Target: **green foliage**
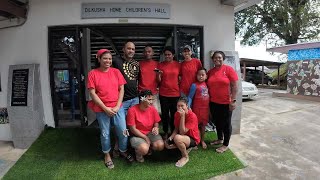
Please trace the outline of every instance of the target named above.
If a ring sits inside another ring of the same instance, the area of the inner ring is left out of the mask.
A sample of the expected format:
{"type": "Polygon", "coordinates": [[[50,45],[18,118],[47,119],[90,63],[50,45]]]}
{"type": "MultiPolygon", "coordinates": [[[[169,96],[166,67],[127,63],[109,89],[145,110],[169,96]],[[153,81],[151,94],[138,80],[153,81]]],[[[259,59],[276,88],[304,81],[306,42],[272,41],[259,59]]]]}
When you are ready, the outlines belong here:
{"type": "Polygon", "coordinates": [[[235,15],[236,33],[238,37],[242,37],[241,44],[248,45],[252,45],[260,43],[261,40],[270,36],[279,40],[283,40],[285,44],[293,44],[301,41],[313,39],[318,37],[320,33],[320,0],[265,0],[261,3],[236,13],[235,15]]]}
{"type": "MultiPolygon", "coordinates": [[[[144,163],[138,163],[128,164],[125,160],[120,158],[114,159],[115,168],[111,170],[107,169],[103,163],[103,155],[100,150],[99,132],[98,129],[52,129],[45,131],[9,171],[4,177],[4,180],[13,179],[32,179],[36,180],[49,179],[120,179],[118,180],[135,179],[207,179],[214,176],[244,168],[244,165],[235,157],[233,153],[229,150],[222,154],[218,154],[214,150],[215,147],[209,146],[207,150],[200,149],[190,151],[190,161],[182,168],[176,168],[174,165],[180,156],[179,150],[169,150],[161,152],[156,152],[151,155],[146,157],[144,163]]],[[[216,133],[206,133],[206,141],[216,139],[216,133]]]]}
{"type": "MultiPolygon", "coordinates": [[[[282,64],[279,69],[280,79],[286,78],[285,77],[287,74],[287,63],[283,64],[282,64]]],[[[270,74],[268,75],[274,79],[277,79],[278,73],[278,71],[276,70],[274,71],[270,74]]]]}

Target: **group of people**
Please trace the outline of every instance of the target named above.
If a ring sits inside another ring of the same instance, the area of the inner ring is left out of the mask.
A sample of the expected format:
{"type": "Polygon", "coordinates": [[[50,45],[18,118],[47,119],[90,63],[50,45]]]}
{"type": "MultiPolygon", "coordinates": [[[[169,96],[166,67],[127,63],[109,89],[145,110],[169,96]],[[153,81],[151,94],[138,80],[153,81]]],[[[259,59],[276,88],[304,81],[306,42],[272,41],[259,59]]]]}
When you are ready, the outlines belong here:
{"type": "Polygon", "coordinates": [[[176,162],[175,166],[182,167],[189,161],[188,148],[194,147],[200,144],[205,150],[207,146],[204,140],[205,128],[208,122],[210,112],[217,131],[218,139],[210,143],[214,145],[223,144],[215,151],[222,153],[227,151],[232,130],[231,123],[232,110],[235,110],[238,77],[233,68],[224,64],[225,54],[221,51],[215,51],[211,58],[215,66],[207,72],[203,67],[200,60],[192,57],[192,50],[191,46],[185,46],[182,53],[184,57],[182,64],[175,60],[175,50],[171,47],[165,47],[163,51],[164,61],[160,62],[153,59],[153,48],[147,45],[144,49],[144,60],[138,62],[134,60],[135,46],[133,42],[126,42],[123,48],[123,55],[113,57],[110,51],[106,49],[100,49],[96,56],[99,63],[99,67],[89,72],[87,85],[92,101],[89,102],[89,106],[96,114],[100,129],[100,135],[102,150],[105,155],[104,160],[105,165],[110,169],[115,168],[110,154],[111,148],[110,136],[111,126],[115,127],[116,140],[112,156],[122,156],[130,162],[134,161],[133,157],[128,151],[128,140],[135,151],[136,162],[144,162],[144,156],[155,151],[160,151],[165,148],[170,149],[179,148],[182,157],[176,162]],[[164,132],[163,137],[159,133],[159,125],[160,121],[164,132]],[[160,101],[161,118],[159,114],[158,101],[160,101]]]}

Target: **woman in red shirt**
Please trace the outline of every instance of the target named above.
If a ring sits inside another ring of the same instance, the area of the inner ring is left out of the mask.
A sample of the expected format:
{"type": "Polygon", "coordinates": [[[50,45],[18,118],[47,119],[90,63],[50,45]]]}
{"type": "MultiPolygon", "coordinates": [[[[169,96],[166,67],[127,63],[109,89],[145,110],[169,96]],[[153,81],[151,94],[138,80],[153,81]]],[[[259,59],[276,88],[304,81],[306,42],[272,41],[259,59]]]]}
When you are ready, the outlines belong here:
{"type": "Polygon", "coordinates": [[[105,155],[104,160],[106,167],[110,169],[115,168],[111,158],[110,153],[111,148],[110,135],[110,131],[111,121],[114,125],[119,142],[119,148],[121,155],[131,162],[134,160],[132,156],[127,153],[127,146],[128,136],[123,132],[126,132],[126,127],[125,114],[124,110],[122,106],[122,102],[124,94],[124,85],[126,82],[124,78],[119,70],[111,67],[112,63],[112,56],[110,51],[106,49],[100,49],[96,55],[100,65],[101,66],[90,71],[88,75],[88,80],[87,87],[89,91],[90,95],[92,99],[88,104],[91,109],[96,113],[96,117],[98,121],[101,133],[100,135],[102,150],[105,155]]]}
{"type": "Polygon", "coordinates": [[[172,133],[174,129],[173,119],[174,120],[173,114],[177,111],[176,106],[178,100],[180,96],[179,85],[180,67],[180,63],[174,60],[174,56],[175,52],[172,47],[165,47],[163,52],[165,57],[165,61],[158,64],[158,74],[157,79],[159,83],[159,97],[161,108],[162,120],[163,130],[165,133],[165,140],[170,133],[168,132],[169,126],[172,133]]]}
{"type": "Polygon", "coordinates": [[[180,91],[183,95],[187,96],[189,93],[190,88],[192,84],[192,83],[196,82],[197,79],[196,78],[198,70],[202,67],[202,64],[200,60],[196,58],[192,58],[192,48],[188,45],[186,45],[183,49],[182,55],[183,53],[184,58],[183,62],[181,64],[181,76],[180,91]]]}
{"type": "Polygon", "coordinates": [[[180,97],[177,103],[177,109],[178,109],[174,116],[174,124],[175,128],[173,132],[166,142],[167,143],[165,145],[167,149],[172,149],[177,148],[181,151],[181,155],[182,155],[181,159],[176,162],[175,166],[178,167],[183,167],[189,160],[189,158],[187,148],[195,147],[196,146],[200,143],[200,139],[198,127],[198,121],[197,117],[188,106],[188,98],[186,97],[180,97]]]}
{"type": "Polygon", "coordinates": [[[217,133],[218,139],[212,142],[211,145],[224,144],[215,150],[219,153],[222,153],[229,149],[228,147],[232,131],[231,120],[232,112],[235,108],[236,104],[237,84],[238,78],[237,74],[234,69],[230,66],[224,64],[225,54],[221,51],[215,51],[211,58],[215,66],[208,72],[208,78],[207,85],[209,90],[210,102],[210,109],[213,119],[213,121],[216,126],[217,133]]]}
{"type": "Polygon", "coordinates": [[[164,147],[164,143],[161,136],[159,134],[159,127],[160,117],[158,112],[154,106],[152,105],[154,100],[154,96],[151,90],[143,90],[139,95],[139,100],[140,100],[139,104],[133,106],[128,110],[127,117],[127,124],[132,135],[130,139],[131,147],[135,148],[136,156],[136,160],[139,162],[144,162],[143,156],[151,152],[150,149],[157,151],[161,151],[164,147]]]}

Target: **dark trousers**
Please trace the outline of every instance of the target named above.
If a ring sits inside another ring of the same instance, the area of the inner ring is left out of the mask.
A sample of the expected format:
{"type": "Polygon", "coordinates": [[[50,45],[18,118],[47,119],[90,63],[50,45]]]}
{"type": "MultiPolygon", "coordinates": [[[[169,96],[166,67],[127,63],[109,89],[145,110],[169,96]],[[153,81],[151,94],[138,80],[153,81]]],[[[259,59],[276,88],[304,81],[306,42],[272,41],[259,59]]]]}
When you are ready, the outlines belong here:
{"type": "Polygon", "coordinates": [[[163,127],[163,131],[166,133],[170,132],[168,130],[170,126],[170,128],[171,133],[172,133],[174,129],[174,115],[177,110],[177,102],[179,98],[180,97],[167,97],[159,95],[160,104],[161,108],[161,119],[163,127]]]}
{"type": "Polygon", "coordinates": [[[210,102],[210,109],[212,116],[213,123],[215,124],[217,132],[217,135],[219,140],[223,140],[223,145],[228,146],[229,144],[230,139],[232,131],[231,119],[232,115],[232,111],[229,110],[229,104],[219,104],[212,102],[210,102]]]}

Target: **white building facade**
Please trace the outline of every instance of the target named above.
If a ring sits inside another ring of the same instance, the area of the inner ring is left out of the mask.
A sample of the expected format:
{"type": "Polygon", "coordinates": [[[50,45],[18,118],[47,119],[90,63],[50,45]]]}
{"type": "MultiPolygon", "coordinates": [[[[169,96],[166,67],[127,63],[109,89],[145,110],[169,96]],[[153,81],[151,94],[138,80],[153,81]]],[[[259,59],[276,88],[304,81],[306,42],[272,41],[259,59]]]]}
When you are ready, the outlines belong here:
{"type": "MultiPolygon", "coordinates": [[[[50,31],[59,32],[59,29],[77,27],[80,32],[79,39],[83,37],[84,29],[93,29],[102,34],[108,34],[107,30],[103,31],[103,27],[112,27],[117,28],[121,31],[122,26],[129,27],[142,26],[140,27],[161,26],[176,28],[187,27],[197,27],[200,33],[200,50],[199,54],[205,67],[209,70],[211,65],[210,54],[211,50],[234,51],[235,47],[234,16],[235,7],[241,8],[257,3],[254,1],[239,1],[200,0],[196,1],[192,0],[167,0],[163,1],[155,0],[105,0],[101,1],[91,0],[29,0],[28,5],[27,17],[25,23],[15,27],[0,27],[0,60],[1,64],[0,69],[1,80],[0,107],[6,108],[10,105],[8,99],[8,89],[9,65],[32,64],[39,64],[41,92],[43,108],[43,124],[52,127],[56,127],[57,116],[53,101],[54,97],[54,80],[55,76],[52,72],[51,53],[52,48],[50,44],[51,38],[50,31]],[[138,3],[147,8],[154,3],[162,4],[166,4],[170,13],[167,18],[156,18],[144,17],[135,18],[127,17],[116,17],[92,18],[84,19],[81,11],[84,3],[107,3],[114,4],[123,3],[124,6],[128,4],[138,3]]],[[[4,124],[0,124],[0,140],[12,140],[12,136],[10,128],[10,113],[9,116],[9,123],[4,124]]],[[[175,37],[166,40],[166,45],[177,45],[178,43],[175,37]]],[[[79,42],[83,51],[83,41],[80,39],[79,42]]],[[[56,105],[63,109],[63,103],[56,105]]],[[[240,113],[237,114],[239,121],[240,123],[240,113]]],[[[81,60],[80,61],[81,66],[85,66],[81,60]]],[[[82,52],[82,59],[85,59],[84,55],[82,52]]],[[[82,95],[85,96],[85,89],[82,95]]],[[[126,33],[130,36],[130,31],[126,33]]],[[[85,82],[79,81],[80,84],[85,82]]]]}

